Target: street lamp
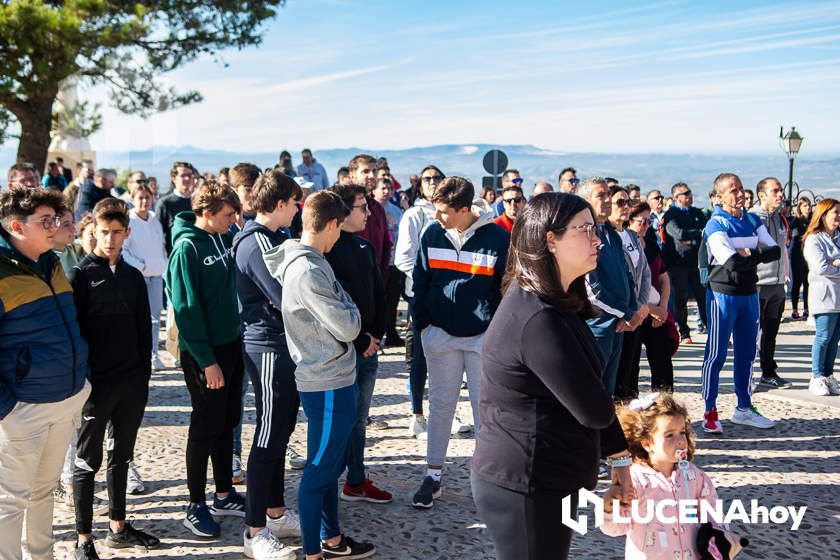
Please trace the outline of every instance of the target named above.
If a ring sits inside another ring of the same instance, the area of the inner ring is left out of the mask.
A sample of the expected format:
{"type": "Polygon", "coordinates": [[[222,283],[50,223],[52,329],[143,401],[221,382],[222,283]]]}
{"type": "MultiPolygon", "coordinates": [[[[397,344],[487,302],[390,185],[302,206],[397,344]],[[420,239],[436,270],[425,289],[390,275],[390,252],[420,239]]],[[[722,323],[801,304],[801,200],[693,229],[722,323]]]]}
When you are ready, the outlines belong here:
{"type": "Polygon", "coordinates": [[[804,139],[796,130],[793,126],[786,134],[782,125],[780,129],[780,141],[782,148],[789,158],[789,172],[788,193],[788,198],[789,208],[793,207],[793,188],[794,184],[793,177],[794,159],[799,150],[804,139]]]}

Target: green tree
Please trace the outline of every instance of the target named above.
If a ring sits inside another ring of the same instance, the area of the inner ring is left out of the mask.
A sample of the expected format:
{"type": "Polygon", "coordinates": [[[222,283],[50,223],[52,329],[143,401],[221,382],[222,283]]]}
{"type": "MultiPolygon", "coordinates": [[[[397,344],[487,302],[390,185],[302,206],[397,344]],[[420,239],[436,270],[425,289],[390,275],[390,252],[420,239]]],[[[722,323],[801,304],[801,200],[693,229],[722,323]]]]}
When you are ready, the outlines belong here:
{"type": "MultiPolygon", "coordinates": [[[[175,69],[201,55],[215,55],[227,48],[243,49],[261,42],[264,23],[274,16],[285,0],[168,0],[139,2],[98,0],[45,1],[41,0],[5,0],[0,3],[0,99],[0,107],[15,116],[20,128],[17,160],[31,162],[41,169],[45,164],[53,121],[53,108],[62,80],[74,74],[87,83],[108,85],[113,104],[122,112],[146,116],[201,100],[201,94],[195,91],[180,92],[163,86],[157,81],[160,75],[175,69]]],[[[0,133],[8,129],[0,122],[0,133]]]]}

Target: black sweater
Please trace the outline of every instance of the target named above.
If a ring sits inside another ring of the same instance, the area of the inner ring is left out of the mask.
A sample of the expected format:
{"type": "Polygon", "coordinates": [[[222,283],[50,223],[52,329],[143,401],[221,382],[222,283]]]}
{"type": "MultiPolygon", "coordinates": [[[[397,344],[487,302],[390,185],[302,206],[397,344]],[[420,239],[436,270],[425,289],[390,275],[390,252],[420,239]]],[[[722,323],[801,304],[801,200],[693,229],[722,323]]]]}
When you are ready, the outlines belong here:
{"type": "Polygon", "coordinates": [[[178,213],[192,210],[191,203],[191,199],[180,196],[174,192],[172,192],[158,200],[155,211],[156,216],[161,223],[164,234],[165,246],[168,256],[172,251],[172,244],[171,231],[176,217],[178,213]]]}
{"type": "Polygon", "coordinates": [[[369,347],[370,339],[366,332],[378,339],[382,338],[386,329],[385,292],[383,281],[376,260],[374,250],[370,242],[349,232],[341,231],[339,239],[325,257],[333,269],[337,279],[359,309],[361,316],[362,327],[359,335],[353,342],[358,353],[364,352],[369,347]]]}
{"type": "Polygon", "coordinates": [[[666,235],[663,247],[663,257],[668,267],[696,267],[698,260],[698,250],[703,238],[703,230],[708,220],[701,210],[692,206],[685,210],[673,205],[665,214],[663,218],[666,235]]]}
{"type": "Polygon", "coordinates": [[[577,315],[560,312],[533,294],[513,283],[508,289],[485,335],[483,346],[483,365],[479,415],[481,419],[472,466],[475,473],[484,480],[511,490],[530,494],[541,489],[577,491],[580,487],[595,488],[599,457],[613,454],[628,447],[617,419],[612,399],[605,389],[602,380],[604,363],[596,342],[585,321],[577,315]]]}
{"type": "Polygon", "coordinates": [[[113,273],[109,267],[108,260],[91,253],[84,258],[72,271],[70,280],[72,285],[81,333],[89,347],[89,361],[92,383],[114,383],[141,378],[148,379],[151,374],[151,346],[152,342],[150,310],[145,282],[141,273],[120,258],[113,273]]]}

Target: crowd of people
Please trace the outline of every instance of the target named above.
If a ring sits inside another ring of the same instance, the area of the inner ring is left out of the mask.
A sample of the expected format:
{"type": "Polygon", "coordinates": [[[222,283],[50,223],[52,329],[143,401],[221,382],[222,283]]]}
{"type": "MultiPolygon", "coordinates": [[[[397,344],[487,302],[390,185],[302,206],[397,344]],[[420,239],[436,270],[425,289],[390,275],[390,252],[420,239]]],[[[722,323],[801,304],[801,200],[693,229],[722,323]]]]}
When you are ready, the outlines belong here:
{"type": "MultiPolygon", "coordinates": [[[[537,182],[529,199],[520,172],[505,170],[498,193],[428,164],[402,188],[384,159],[360,153],[339,170],[332,186],[325,169],[307,148],[297,168],[286,150],[272,169],[244,163],[202,175],[190,162],[174,162],[170,172],[171,192],[161,197],[156,180],[137,170],[117,186],[116,171],[80,161],[74,175],[57,160],[43,177],[30,163],[12,165],[0,204],[0,557],[51,559],[53,502],[59,502],[75,511],[76,560],[97,560],[92,513],[105,509],[109,519],[106,547],[154,549],[160,539],[126,520],[126,494],[145,491],[133,454],[154,371],[166,368],[158,349],[163,323],[167,348],[182,371],[191,406],[185,461],[189,494],[182,525],[197,537],[219,537],[218,516],[242,517],[244,555],[261,560],[296,557],[286,538],[300,537],[306,558],[366,558],[377,552],[373,542],[343,534],[337,502],[388,504],[394,495],[374,482],[364,460],[380,350],[405,346],[410,406],[407,436],[426,442],[427,454],[410,504],[428,510],[441,495],[450,434],[475,431],[471,476],[473,497],[500,559],[567,557],[572,531],[561,523],[561,501],[606,475],[613,482],[606,494],[624,503],[669,484],[680,468],[690,492],[714,501],[714,485],[690,462],[695,446],[685,406],[675,399],[673,354],[698,331],[708,334],[701,373],[705,432],[723,433],[716,403],[720,373],[731,347],[736,404],[730,422],[769,430],[777,423],[759,412],[752,401],[754,361],[759,354],[760,384],[772,390],[790,387],[775,362],[776,340],[790,286],[793,320],[815,319],[811,392],[821,396],[840,394],[833,371],[840,335],[840,201],[800,199],[790,211],[775,177],[758,181],[754,206],[737,175],[723,172],[714,179],[708,208],[696,208],[688,184],[674,183],[669,197],[606,177],[578,178],[575,168],[564,168],[553,184],[537,182]],[[256,426],[247,461],[243,461],[242,408],[249,381],[255,394],[256,426]],[[295,511],[285,504],[285,463],[302,470],[295,511]],[[308,423],[305,459],[288,445],[302,405],[308,423]],[[102,464],[107,450],[107,503],[94,496],[94,479],[102,464]],[[639,395],[642,345],[650,367],[650,395],[639,395]],[[472,419],[457,418],[456,405],[463,387],[469,392],[472,419]],[[408,324],[402,333],[397,310],[401,297],[408,303],[408,324]],[[687,300],[696,300],[698,321],[690,324],[687,300]],[[247,463],[247,493],[237,492],[247,463]],[[208,466],[214,482],[208,501],[208,466]]],[[[606,525],[606,534],[627,535],[627,558],[698,558],[698,527],[677,531],[674,538],[648,539],[645,527],[606,525]]]]}

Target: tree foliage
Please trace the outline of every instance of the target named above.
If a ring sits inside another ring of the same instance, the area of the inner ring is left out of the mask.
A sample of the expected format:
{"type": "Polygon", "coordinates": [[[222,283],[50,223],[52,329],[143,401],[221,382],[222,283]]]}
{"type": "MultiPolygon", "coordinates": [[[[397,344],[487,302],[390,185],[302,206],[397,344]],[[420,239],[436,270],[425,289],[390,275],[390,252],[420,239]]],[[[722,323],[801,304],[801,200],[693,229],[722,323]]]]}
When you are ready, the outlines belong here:
{"type": "Polygon", "coordinates": [[[0,104],[15,116],[22,131],[17,157],[41,166],[46,158],[52,121],[52,107],[62,80],[74,74],[87,83],[108,85],[114,105],[123,112],[145,116],[201,100],[201,94],[195,91],[177,91],[160,83],[160,76],[204,55],[216,55],[227,48],[243,49],[261,43],[264,23],[275,15],[285,0],[168,0],[139,2],[98,0],[47,1],[43,0],[3,0],[0,4],[0,104]]]}
{"type": "Polygon", "coordinates": [[[70,108],[66,107],[62,110],[54,113],[52,121],[52,133],[61,135],[66,138],[72,137],[77,138],[85,138],[97,132],[102,127],[102,118],[99,110],[101,105],[97,102],[91,106],[88,101],[80,101],[70,108]]]}

